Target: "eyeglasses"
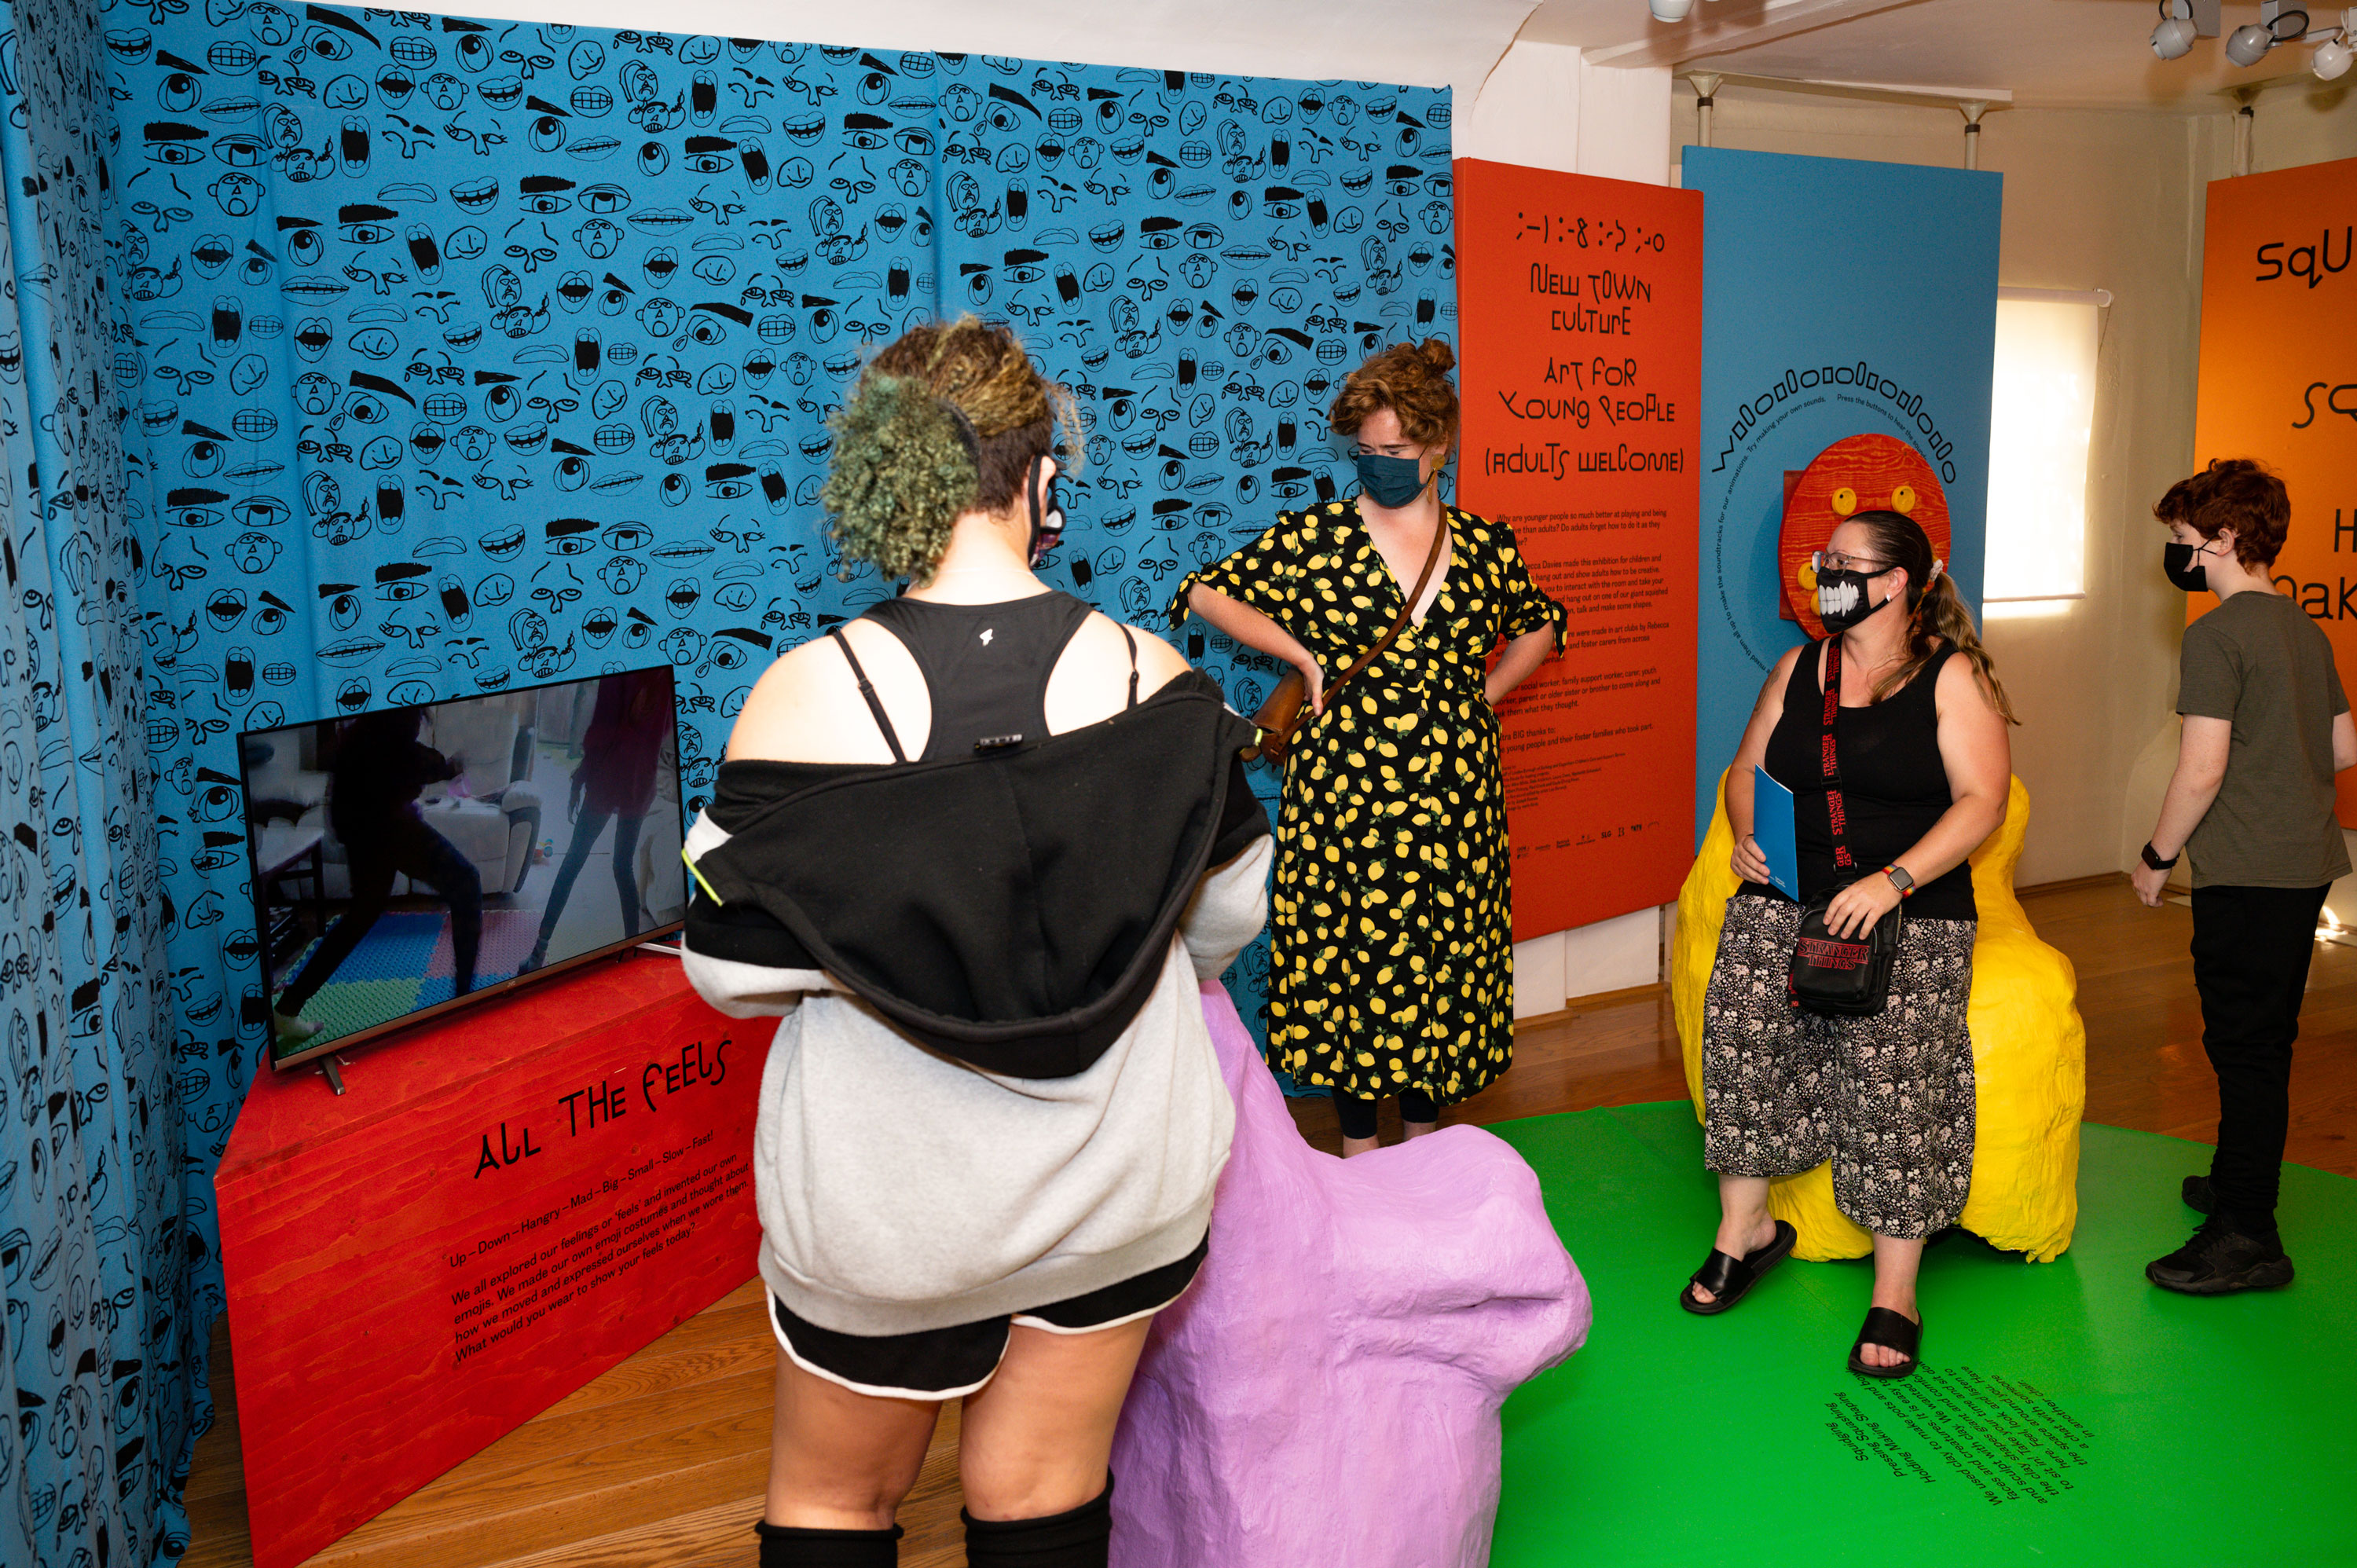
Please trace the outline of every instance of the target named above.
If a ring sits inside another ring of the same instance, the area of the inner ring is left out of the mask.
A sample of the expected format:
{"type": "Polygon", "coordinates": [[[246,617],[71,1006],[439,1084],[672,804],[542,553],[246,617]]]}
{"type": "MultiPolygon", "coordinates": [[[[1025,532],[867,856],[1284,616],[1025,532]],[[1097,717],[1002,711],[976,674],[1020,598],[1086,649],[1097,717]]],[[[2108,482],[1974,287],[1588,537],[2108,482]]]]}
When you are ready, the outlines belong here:
{"type": "Polygon", "coordinates": [[[1860,571],[1870,576],[1890,569],[1890,564],[1835,552],[1817,552],[1810,557],[1812,568],[1818,572],[1830,571],[1841,572],[1860,571]]]}

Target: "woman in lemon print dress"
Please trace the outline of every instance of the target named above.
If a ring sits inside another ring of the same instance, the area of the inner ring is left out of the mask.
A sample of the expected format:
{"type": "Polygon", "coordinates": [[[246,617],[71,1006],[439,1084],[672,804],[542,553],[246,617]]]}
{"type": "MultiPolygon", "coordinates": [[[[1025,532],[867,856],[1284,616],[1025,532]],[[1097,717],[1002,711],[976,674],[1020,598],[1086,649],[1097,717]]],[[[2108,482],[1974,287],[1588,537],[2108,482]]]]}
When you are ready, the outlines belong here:
{"type": "Polygon", "coordinates": [[[1437,338],[1383,350],[1348,377],[1329,414],[1335,432],[1351,439],[1362,492],[1354,499],[1284,515],[1254,542],[1183,581],[1168,609],[1175,625],[1191,610],[1228,635],[1302,671],[1311,713],[1286,756],[1272,903],[1268,1031],[1271,1061],[1302,1081],[1329,1089],[1341,1116],[1346,1156],[1374,1148],[1379,1099],[1395,1094],[1409,1137],[1436,1129],[1438,1108],[1474,1095],[1510,1065],[1512,1036],[1510,864],[1495,705],[1563,643],[1564,607],[1533,584],[1510,528],[1441,504],[1437,478],[1453,453],[1459,423],[1451,349],[1437,338]],[[1379,659],[1324,703],[1324,675],[1348,668],[1392,627],[1438,532],[1446,530],[1440,555],[1412,620],[1379,659]]]}

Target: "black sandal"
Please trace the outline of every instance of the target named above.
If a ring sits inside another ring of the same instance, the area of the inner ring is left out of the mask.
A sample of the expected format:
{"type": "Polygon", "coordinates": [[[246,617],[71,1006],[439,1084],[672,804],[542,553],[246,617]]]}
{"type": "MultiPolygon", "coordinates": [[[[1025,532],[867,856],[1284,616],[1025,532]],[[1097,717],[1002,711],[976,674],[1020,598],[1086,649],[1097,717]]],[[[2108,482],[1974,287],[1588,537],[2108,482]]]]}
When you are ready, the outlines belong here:
{"type": "Polygon", "coordinates": [[[1797,1243],[1797,1232],[1790,1223],[1777,1219],[1771,1242],[1738,1260],[1715,1248],[1680,1292],[1679,1303],[1686,1312],[1702,1316],[1718,1315],[1733,1306],[1769,1272],[1790,1254],[1797,1243]],[[1716,1299],[1708,1304],[1697,1301],[1692,1293],[1695,1286],[1710,1291],[1716,1299]]]}
{"type": "Polygon", "coordinates": [[[1859,1375],[1884,1380],[1904,1379],[1917,1370],[1921,1324],[1895,1311],[1876,1306],[1869,1308],[1858,1337],[1848,1358],[1848,1370],[1859,1375]],[[1864,1363],[1859,1353],[1868,1344],[1900,1352],[1909,1359],[1897,1366],[1878,1367],[1864,1363]]]}

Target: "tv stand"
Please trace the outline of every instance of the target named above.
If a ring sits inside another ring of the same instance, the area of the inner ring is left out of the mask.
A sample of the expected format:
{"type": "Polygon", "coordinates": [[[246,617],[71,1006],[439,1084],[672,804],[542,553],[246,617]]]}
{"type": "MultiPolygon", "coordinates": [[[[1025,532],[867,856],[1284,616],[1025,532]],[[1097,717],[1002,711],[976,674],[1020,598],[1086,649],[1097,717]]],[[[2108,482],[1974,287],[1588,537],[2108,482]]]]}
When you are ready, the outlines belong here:
{"type": "MultiPolygon", "coordinates": [[[[677,962],[592,964],[413,1029],[371,1048],[366,1071],[345,1082],[335,1055],[316,1058],[337,1093],[321,1101],[307,1071],[263,1073],[242,1108],[216,1179],[245,1473],[269,1480],[247,1489],[254,1568],[293,1568],[753,1277],[759,1233],[749,1175],[754,1118],[770,1028],[722,1016],[694,993],[677,962]]],[[[458,1520],[419,1560],[460,1561],[472,1549],[458,1520]]]]}

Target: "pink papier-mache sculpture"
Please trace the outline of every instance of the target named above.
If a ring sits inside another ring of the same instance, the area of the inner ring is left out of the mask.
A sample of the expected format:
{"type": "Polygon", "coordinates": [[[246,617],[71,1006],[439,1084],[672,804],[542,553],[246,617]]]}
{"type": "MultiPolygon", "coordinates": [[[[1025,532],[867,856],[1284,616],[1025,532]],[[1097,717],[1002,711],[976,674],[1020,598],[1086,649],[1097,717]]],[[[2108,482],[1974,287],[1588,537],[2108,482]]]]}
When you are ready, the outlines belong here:
{"type": "Polygon", "coordinates": [[[1204,1012],[1238,1112],[1233,1151],[1217,1192],[1209,1258],[1186,1297],[1158,1317],[1125,1407],[1113,1454],[1115,1568],[1479,1568],[1487,1563],[1501,1479],[1501,1405],[1517,1386],[1580,1348],[1592,1320],[1588,1290],[1546,1219],[1535,1174],[1495,1135],[1463,1125],[1346,1163],[1305,1144],[1225,992],[1215,983],[1203,987],[1204,1012]]]}

